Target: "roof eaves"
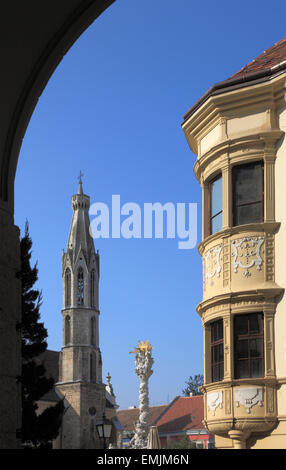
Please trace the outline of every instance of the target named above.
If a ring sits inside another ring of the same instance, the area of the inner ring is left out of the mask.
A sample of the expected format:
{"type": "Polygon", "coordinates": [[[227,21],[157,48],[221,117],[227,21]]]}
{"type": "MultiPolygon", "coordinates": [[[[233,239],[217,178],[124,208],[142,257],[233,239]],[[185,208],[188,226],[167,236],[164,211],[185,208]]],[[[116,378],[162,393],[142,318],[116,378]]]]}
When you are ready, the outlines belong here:
{"type": "Polygon", "coordinates": [[[183,117],[184,123],[210,96],[214,96],[219,94],[248,86],[258,84],[267,81],[284,72],[286,68],[286,61],[284,61],[279,64],[267,69],[249,73],[247,73],[241,76],[227,79],[221,82],[215,84],[207,90],[197,102],[187,111],[183,117]]]}

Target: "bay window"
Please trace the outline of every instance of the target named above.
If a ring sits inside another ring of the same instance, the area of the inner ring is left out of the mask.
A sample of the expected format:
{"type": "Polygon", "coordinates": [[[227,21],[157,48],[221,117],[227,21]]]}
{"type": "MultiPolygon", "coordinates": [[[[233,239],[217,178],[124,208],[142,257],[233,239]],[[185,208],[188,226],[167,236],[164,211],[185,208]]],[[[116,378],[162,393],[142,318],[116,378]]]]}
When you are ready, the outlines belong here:
{"type": "Polygon", "coordinates": [[[222,381],[224,377],[224,352],[223,329],[223,320],[221,319],[211,323],[211,370],[212,382],[222,381]]]}
{"type": "Polygon", "coordinates": [[[262,377],[264,374],[264,342],[263,313],[254,313],[252,314],[248,314],[236,315],[234,319],[234,360],[235,378],[237,379],[262,377]]]}
{"type": "Polygon", "coordinates": [[[222,227],[222,179],[221,175],[214,179],[209,183],[210,195],[210,234],[218,232],[222,227]]]}
{"type": "Polygon", "coordinates": [[[246,224],[263,222],[263,162],[253,162],[249,164],[240,165],[233,167],[232,172],[233,204],[233,226],[246,224]]]}

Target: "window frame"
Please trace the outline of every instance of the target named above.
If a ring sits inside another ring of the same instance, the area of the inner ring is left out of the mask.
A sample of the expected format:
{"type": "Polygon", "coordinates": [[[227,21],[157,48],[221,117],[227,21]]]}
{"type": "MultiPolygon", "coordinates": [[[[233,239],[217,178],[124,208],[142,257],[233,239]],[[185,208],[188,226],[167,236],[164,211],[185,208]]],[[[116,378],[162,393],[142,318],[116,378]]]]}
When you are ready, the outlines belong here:
{"type": "Polygon", "coordinates": [[[70,307],[71,305],[71,271],[69,267],[67,267],[65,271],[65,307],[70,307]]]}
{"type": "Polygon", "coordinates": [[[212,229],[212,220],[216,217],[221,214],[223,214],[223,193],[222,195],[221,206],[221,210],[212,216],[212,186],[217,180],[221,179],[221,185],[222,183],[222,173],[218,173],[218,174],[210,179],[208,183],[209,204],[208,219],[208,229],[209,235],[212,235],[216,233],[222,229],[222,226],[217,232],[213,232],[212,229]]]}
{"type": "Polygon", "coordinates": [[[224,336],[223,319],[220,318],[215,320],[210,323],[210,361],[211,383],[221,382],[224,378],[224,336]],[[213,348],[220,346],[222,343],[223,357],[223,361],[213,362],[213,348]],[[214,327],[219,328],[219,324],[221,324],[221,327],[222,335],[219,339],[213,340],[213,329],[214,327]],[[219,374],[219,376],[218,380],[214,380],[214,375],[213,370],[214,366],[218,366],[218,367],[220,371],[220,365],[222,365],[222,375],[219,374]]]}
{"type": "Polygon", "coordinates": [[[238,380],[263,378],[265,375],[265,362],[264,339],[264,315],[263,310],[259,312],[237,314],[234,316],[233,327],[233,354],[234,374],[234,378],[238,380]],[[247,334],[243,334],[237,335],[235,323],[238,317],[242,316],[248,316],[248,330],[247,334]],[[262,353],[261,357],[251,357],[250,350],[250,342],[255,339],[261,339],[262,345],[262,353]],[[257,333],[250,333],[250,317],[256,315],[261,315],[261,332],[257,333]],[[245,341],[248,340],[248,353],[247,357],[240,359],[237,358],[237,347],[238,341],[245,341]],[[239,377],[238,370],[238,361],[247,361],[248,365],[248,373],[247,377],[239,377]],[[261,371],[262,371],[260,376],[252,376],[252,361],[257,360],[261,360],[261,371]]]}
{"type": "Polygon", "coordinates": [[[84,290],[84,272],[82,267],[79,267],[77,273],[77,305],[80,306],[84,306],[84,299],[85,295],[84,290]]]}
{"type": "Polygon", "coordinates": [[[235,227],[241,225],[245,225],[249,223],[263,223],[265,218],[264,215],[264,160],[255,160],[253,161],[239,164],[232,166],[231,170],[232,198],[232,226],[235,227]],[[245,168],[253,166],[259,164],[261,165],[261,200],[253,201],[248,203],[236,204],[235,201],[235,173],[236,169],[244,167],[245,168]],[[246,222],[245,224],[241,224],[235,223],[237,219],[237,207],[244,207],[249,206],[260,203],[261,203],[261,220],[258,222],[246,222]]]}

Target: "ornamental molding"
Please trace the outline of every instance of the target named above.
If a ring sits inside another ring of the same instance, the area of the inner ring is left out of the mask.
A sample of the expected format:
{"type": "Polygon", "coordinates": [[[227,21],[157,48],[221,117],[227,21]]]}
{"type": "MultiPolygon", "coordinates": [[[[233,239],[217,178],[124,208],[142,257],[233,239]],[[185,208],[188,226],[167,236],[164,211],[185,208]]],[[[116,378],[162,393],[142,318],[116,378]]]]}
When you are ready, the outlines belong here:
{"type": "Polygon", "coordinates": [[[237,273],[239,268],[244,269],[243,275],[247,278],[247,277],[251,276],[250,270],[254,265],[258,271],[261,271],[261,267],[263,262],[261,255],[261,248],[264,241],[264,236],[258,236],[256,237],[244,237],[241,239],[231,241],[231,245],[234,249],[234,253],[232,253],[232,257],[234,258],[232,263],[234,272],[237,273]]]}
{"type": "Polygon", "coordinates": [[[220,244],[216,246],[211,248],[204,254],[205,264],[205,276],[206,282],[210,279],[210,284],[213,285],[214,283],[213,279],[216,275],[218,279],[222,270],[222,268],[220,262],[220,256],[222,249],[222,244],[220,244]]]}
{"type": "Polygon", "coordinates": [[[214,417],[216,409],[219,406],[221,409],[223,405],[223,392],[221,391],[217,392],[207,393],[207,401],[208,411],[212,410],[212,414],[214,417]]]}
{"type": "Polygon", "coordinates": [[[241,405],[245,407],[246,409],[248,414],[250,414],[250,411],[253,406],[257,404],[261,407],[263,406],[263,388],[261,387],[258,387],[254,388],[243,388],[235,389],[235,397],[236,407],[239,407],[241,405]]]}

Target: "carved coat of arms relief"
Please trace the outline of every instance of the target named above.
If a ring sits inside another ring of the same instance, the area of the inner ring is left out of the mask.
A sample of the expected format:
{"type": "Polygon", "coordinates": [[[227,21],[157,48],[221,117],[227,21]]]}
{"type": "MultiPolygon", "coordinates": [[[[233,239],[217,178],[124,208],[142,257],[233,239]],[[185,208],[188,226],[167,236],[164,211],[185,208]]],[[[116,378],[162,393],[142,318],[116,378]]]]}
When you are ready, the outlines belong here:
{"type": "Polygon", "coordinates": [[[232,264],[234,272],[237,273],[239,268],[243,268],[243,274],[246,278],[252,275],[251,274],[250,269],[255,266],[257,270],[261,271],[263,262],[262,255],[262,246],[264,242],[264,236],[259,236],[255,237],[244,237],[240,239],[235,240],[231,240],[232,254],[233,259],[232,264]]]}

